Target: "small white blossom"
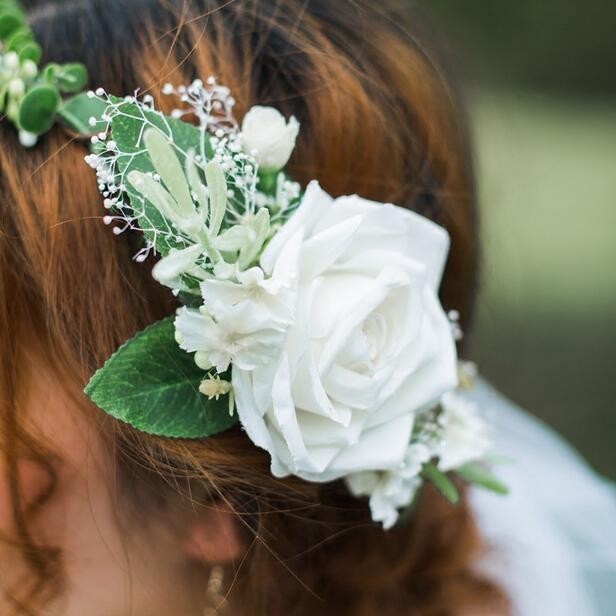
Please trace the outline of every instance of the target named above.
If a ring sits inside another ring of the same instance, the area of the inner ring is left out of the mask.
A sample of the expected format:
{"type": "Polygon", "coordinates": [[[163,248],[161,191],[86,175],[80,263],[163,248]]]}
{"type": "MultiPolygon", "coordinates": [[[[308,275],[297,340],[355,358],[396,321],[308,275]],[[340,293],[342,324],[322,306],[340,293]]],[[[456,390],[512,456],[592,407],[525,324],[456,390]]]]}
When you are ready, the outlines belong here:
{"type": "Polygon", "coordinates": [[[384,529],[389,529],[395,524],[399,516],[399,510],[410,505],[422,483],[420,475],[423,465],[431,459],[430,449],[422,443],[413,443],[408,448],[402,464],[397,470],[384,472],[364,472],[351,475],[346,479],[350,491],[356,496],[370,496],[369,503],[373,520],[382,523],[384,529]]]}
{"type": "Polygon", "coordinates": [[[265,319],[260,315],[255,315],[247,302],[230,308],[216,320],[203,306],[198,310],[184,307],[179,309],[175,321],[176,334],[181,348],[189,352],[200,352],[200,361],[207,360],[220,373],[225,372],[231,364],[238,369],[252,371],[277,359],[285,339],[285,329],[274,321],[265,319]]]}
{"type": "Polygon", "coordinates": [[[459,392],[454,391],[444,394],[441,401],[442,411],[438,418],[438,422],[442,429],[442,439],[440,445],[435,452],[439,459],[438,467],[441,471],[446,472],[453,470],[469,462],[478,460],[484,457],[490,445],[486,424],[482,417],[476,404],[459,392]]]}
{"type": "Polygon", "coordinates": [[[266,278],[263,270],[259,267],[253,267],[245,271],[237,273],[237,282],[230,280],[219,280],[213,279],[204,281],[201,285],[201,292],[209,312],[219,318],[223,317],[229,309],[244,302],[248,303],[254,314],[259,315],[265,320],[269,319],[282,325],[289,325],[292,320],[293,303],[295,296],[291,286],[291,281],[277,278],[266,278]]]}

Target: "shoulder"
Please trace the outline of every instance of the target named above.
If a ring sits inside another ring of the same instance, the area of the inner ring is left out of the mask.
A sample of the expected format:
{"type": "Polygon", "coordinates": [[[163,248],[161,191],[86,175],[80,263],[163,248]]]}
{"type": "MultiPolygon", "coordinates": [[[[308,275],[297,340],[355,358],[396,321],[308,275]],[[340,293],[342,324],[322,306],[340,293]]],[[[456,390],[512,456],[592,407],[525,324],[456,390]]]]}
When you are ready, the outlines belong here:
{"type": "Polygon", "coordinates": [[[475,489],[471,497],[476,516],[489,548],[481,566],[500,582],[510,594],[514,607],[514,613],[523,616],[600,616],[611,614],[616,600],[616,492],[613,486],[598,476],[568,444],[548,427],[507,400],[485,382],[480,381],[469,395],[481,407],[494,428],[493,439],[495,452],[508,460],[498,470],[498,474],[509,486],[511,494],[504,499],[475,489]]]}

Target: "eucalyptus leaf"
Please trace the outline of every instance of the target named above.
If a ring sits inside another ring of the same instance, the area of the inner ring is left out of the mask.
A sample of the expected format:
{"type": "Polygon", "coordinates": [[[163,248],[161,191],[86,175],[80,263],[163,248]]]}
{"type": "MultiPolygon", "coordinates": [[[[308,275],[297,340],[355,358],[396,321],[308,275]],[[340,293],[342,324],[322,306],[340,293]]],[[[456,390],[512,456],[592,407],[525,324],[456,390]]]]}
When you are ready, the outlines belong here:
{"type": "Polygon", "coordinates": [[[57,86],[62,92],[69,93],[77,93],[83,90],[87,83],[88,77],[86,67],[80,63],[68,63],[63,65],[55,64],[50,64],[45,69],[45,78],[51,83],[57,86]]]}
{"type": "Polygon", "coordinates": [[[6,50],[10,51],[14,51],[18,53],[26,44],[33,42],[32,32],[27,27],[23,27],[16,30],[7,38],[5,46],[6,50]]]}
{"type": "Polygon", "coordinates": [[[36,64],[38,64],[42,56],[42,50],[39,44],[33,41],[28,41],[22,45],[18,53],[20,61],[23,62],[27,60],[31,60],[36,64]]]}
{"type": "Polygon", "coordinates": [[[508,487],[492,474],[483,466],[477,463],[469,463],[456,470],[457,475],[463,480],[470,484],[476,485],[501,495],[507,495],[509,492],[508,487]]]}
{"type": "Polygon", "coordinates": [[[22,14],[14,9],[8,8],[1,11],[0,16],[0,40],[6,41],[14,32],[24,26],[24,19],[22,14]]]}
{"type": "Polygon", "coordinates": [[[104,130],[106,124],[101,119],[106,109],[107,105],[104,101],[96,97],[89,97],[86,93],[82,93],[66,100],[61,106],[58,111],[58,116],[68,128],[84,136],[95,134],[104,130]],[[90,125],[90,118],[95,118],[96,121],[94,125],[90,125]]]}
{"type": "Polygon", "coordinates": [[[434,486],[450,503],[455,504],[459,503],[460,496],[456,487],[446,474],[439,470],[437,466],[433,463],[430,462],[425,464],[422,469],[422,476],[434,486]]]}
{"type": "Polygon", "coordinates": [[[42,84],[33,88],[26,94],[19,107],[18,123],[21,129],[38,135],[45,133],[52,127],[61,101],[60,95],[56,87],[46,84],[42,84]]]}
{"type": "Polygon", "coordinates": [[[175,340],[173,317],[169,317],[150,326],[122,345],[93,376],[85,389],[86,395],[103,411],[145,433],[166,437],[185,438],[203,438],[223,432],[238,423],[237,414],[229,415],[227,398],[209,399],[199,392],[199,384],[206,374],[195,364],[193,355],[181,350],[175,340]]]}

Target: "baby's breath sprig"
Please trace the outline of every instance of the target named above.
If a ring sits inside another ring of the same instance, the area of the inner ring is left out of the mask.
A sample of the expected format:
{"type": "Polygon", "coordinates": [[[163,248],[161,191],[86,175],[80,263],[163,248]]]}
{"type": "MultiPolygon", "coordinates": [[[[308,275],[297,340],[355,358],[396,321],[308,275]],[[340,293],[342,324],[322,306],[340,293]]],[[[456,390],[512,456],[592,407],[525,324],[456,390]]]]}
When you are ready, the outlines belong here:
{"type": "Polygon", "coordinates": [[[188,86],[164,86],[163,93],[177,96],[184,106],[168,116],[157,110],[152,95],[119,98],[108,95],[102,87],[85,97],[102,105],[105,111],[88,119],[93,152],[85,159],[97,173],[98,185],[108,212],[103,219],[118,235],[133,229],[143,232],[144,244],[134,258],[143,262],[151,254],[156,253],[164,257],[152,271],[157,280],[173,289],[174,293],[197,292],[200,283],[212,277],[230,279],[256,263],[265,243],[289,216],[300,195],[299,185],[278,171],[273,186],[267,191],[263,191],[258,159],[243,146],[241,131],[232,114],[234,102],[227,89],[211,78],[204,82],[198,79],[188,86]],[[183,121],[184,116],[192,116],[198,120],[196,126],[183,121]]]}

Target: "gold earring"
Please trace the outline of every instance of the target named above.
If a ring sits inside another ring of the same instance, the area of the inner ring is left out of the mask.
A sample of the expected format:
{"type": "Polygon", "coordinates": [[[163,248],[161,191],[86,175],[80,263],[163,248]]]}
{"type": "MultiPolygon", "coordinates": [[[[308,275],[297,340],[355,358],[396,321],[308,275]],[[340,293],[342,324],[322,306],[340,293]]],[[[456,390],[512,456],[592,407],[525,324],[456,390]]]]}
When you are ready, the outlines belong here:
{"type": "Polygon", "coordinates": [[[218,616],[225,613],[228,607],[228,602],[226,597],[223,593],[224,574],[224,570],[222,566],[217,565],[212,568],[207,584],[206,593],[208,604],[202,616],[218,616]]]}

